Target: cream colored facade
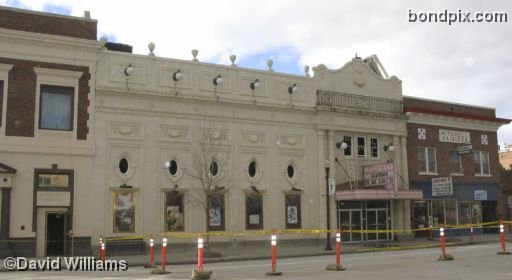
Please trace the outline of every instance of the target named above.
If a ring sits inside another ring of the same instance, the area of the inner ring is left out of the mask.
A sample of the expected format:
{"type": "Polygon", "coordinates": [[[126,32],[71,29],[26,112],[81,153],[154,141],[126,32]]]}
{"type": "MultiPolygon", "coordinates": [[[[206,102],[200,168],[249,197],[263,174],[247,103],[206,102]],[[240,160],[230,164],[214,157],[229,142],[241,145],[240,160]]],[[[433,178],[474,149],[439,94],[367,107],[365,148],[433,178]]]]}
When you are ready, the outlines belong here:
{"type": "MultiPolygon", "coordinates": [[[[94,241],[101,236],[155,235],[165,231],[164,193],[174,190],[183,192],[186,197],[198,191],[199,182],[187,175],[186,169],[192,168],[191,152],[194,148],[194,140],[212,121],[216,129],[224,130],[227,136],[223,143],[223,157],[220,168],[226,178],[225,193],[226,205],[225,232],[245,232],[245,194],[251,192],[250,186],[254,186],[263,193],[263,229],[285,229],[285,194],[301,189],[302,229],[326,229],[326,194],[325,161],[330,160],[331,175],[339,186],[348,181],[347,176],[335,161],[336,156],[345,165],[347,161],[355,167],[357,180],[362,180],[363,166],[394,160],[399,174],[407,182],[407,164],[405,148],[406,120],[401,107],[401,81],[394,77],[384,78],[376,74],[362,59],[354,58],[338,70],[331,70],[322,65],[315,67],[313,77],[293,75],[228,66],[109,51],[105,50],[98,57],[95,111],[96,156],[94,166],[92,196],[98,198],[91,206],[88,215],[97,218],[90,226],[94,241]],[[114,192],[135,192],[135,230],[130,233],[114,233],[114,192]],[[367,157],[344,157],[335,144],[345,135],[367,138],[367,157]],[[356,95],[354,106],[317,105],[321,94],[318,90],[356,95]],[[163,163],[173,159],[178,162],[178,175],[171,177],[163,163]],[[387,112],[374,106],[380,102],[390,102],[399,107],[395,113],[387,112]],[[378,138],[378,156],[370,159],[369,150],[370,138],[378,138]],[[258,175],[251,179],[246,168],[255,159],[259,167],[258,175]],[[130,168],[124,175],[119,170],[119,160],[127,158],[130,168]],[[290,163],[298,170],[292,178],[287,177],[287,167],[290,163]],[[395,153],[384,152],[383,147],[391,142],[395,148],[395,153]],[[183,75],[182,81],[173,82],[173,75],[179,70],[183,75]],[[220,74],[224,83],[215,87],[212,80],[220,74]],[[259,79],[260,88],[252,90],[249,84],[259,79]],[[299,88],[298,92],[290,94],[288,90],[295,83],[299,88]],[[133,67],[131,75],[125,75],[125,68],[133,67]]],[[[185,232],[205,232],[204,211],[190,203],[185,203],[185,232]]],[[[390,218],[393,228],[409,228],[409,205],[407,201],[389,199],[391,206],[390,218]]],[[[331,230],[337,227],[337,213],[335,199],[331,197],[331,230]]],[[[285,238],[316,238],[310,235],[293,235],[285,238]]],[[[397,181],[397,189],[408,189],[407,185],[397,181]]],[[[264,235],[244,239],[267,239],[264,235]]],[[[170,242],[184,242],[178,238],[170,242]]]]}

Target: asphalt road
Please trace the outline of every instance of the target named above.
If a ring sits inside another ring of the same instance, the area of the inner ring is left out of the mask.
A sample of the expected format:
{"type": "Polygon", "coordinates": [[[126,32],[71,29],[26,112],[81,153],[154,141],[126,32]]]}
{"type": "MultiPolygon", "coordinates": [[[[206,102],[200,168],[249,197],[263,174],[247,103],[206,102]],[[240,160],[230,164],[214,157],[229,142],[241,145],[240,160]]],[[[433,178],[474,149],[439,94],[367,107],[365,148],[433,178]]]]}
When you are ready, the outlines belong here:
{"type": "MultiPolygon", "coordinates": [[[[448,247],[446,252],[456,258],[452,261],[437,261],[440,252],[437,248],[400,251],[386,251],[343,255],[342,264],[348,270],[341,272],[324,270],[326,265],[334,262],[334,258],[330,256],[291,258],[278,260],[277,270],[283,272],[282,276],[267,277],[264,273],[270,270],[270,260],[263,260],[217,263],[205,265],[205,270],[213,271],[212,279],[344,279],[365,280],[388,279],[399,280],[404,279],[458,279],[469,280],[476,279],[497,280],[512,279],[512,255],[496,255],[500,249],[498,244],[485,244],[457,247],[448,247]]],[[[0,273],[0,279],[15,279],[19,280],[38,279],[49,279],[53,280],[66,279],[75,280],[84,279],[189,279],[193,265],[177,265],[166,267],[172,274],[162,275],[150,275],[150,270],[139,267],[129,267],[127,271],[121,272],[89,272],[75,271],[11,272],[0,273]]]]}

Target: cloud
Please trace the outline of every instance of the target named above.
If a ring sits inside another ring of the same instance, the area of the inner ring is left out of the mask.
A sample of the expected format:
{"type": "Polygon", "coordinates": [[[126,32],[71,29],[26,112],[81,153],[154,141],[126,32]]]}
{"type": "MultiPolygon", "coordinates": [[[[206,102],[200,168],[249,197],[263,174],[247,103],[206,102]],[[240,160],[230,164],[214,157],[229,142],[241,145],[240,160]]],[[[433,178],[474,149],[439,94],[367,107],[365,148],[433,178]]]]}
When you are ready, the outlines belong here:
{"type": "MultiPolygon", "coordinates": [[[[90,0],[65,1],[61,0],[0,0],[2,4],[12,6],[18,5],[41,11],[49,5],[54,7],[63,6],[73,15],[82,16],[84,10],[90,10],[93,18],[98,19],[99,36],[106,34],[120,42],[133,45],[135,53],[148,53],[147,46],[150,41],[156,44],[155,53],[160,56],[191,60],[190,49],[198,49],[200,61],[229,64],[229,55],[236,54],[238,65],[264,70],[266,58],[274,58],[274,69],[302,75],[304,65],[315,66],[322,63],[331,68],[339,68],[356,54],[363,57],[373,54],[377,54],[389,73],[403,80],[404,94],[409,95],[455,102],[495,107],[499,117],[512,118],[511,78],[512,74],[512,35],[512,2],[506,0],[489,2],[477,1],[394,1],[282,0],[218,0],[158,1],[126,2],[90,0]],[[508,23],[438,23],[408,22],[409,12],[441,12],[445,9],[456,13],[460,9],[467,12],[490,11],[508,11],[508,23]]],[[[512,143],[512,129],[508,126],[499,131],[499,141],[512,143]]]]}

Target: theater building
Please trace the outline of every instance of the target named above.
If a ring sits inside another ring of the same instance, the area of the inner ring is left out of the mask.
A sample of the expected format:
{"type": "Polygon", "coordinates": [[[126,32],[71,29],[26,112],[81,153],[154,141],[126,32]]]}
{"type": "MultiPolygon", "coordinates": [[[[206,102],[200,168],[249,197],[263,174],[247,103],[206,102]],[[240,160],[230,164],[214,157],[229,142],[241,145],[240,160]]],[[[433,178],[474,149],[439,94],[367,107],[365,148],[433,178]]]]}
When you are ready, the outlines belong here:
{"type": "Polygon", "coordinates": [[[491,108],[415,98],[411,97],[404,97],[404,106],[408,119],[407,128],[408,132],[407,145],[409,164],[409,177],[411,189],[422,190],[424,199],[415,201],[412,206],[413,228],[419,229],[430,226],[449,225],[461,225],[496,221],[502,213],[503,201],[500,184],[500,168],[498,156],[498,148],[497,131],[500,126],[508,124],[511,120],[496,117],[495,110],[491,108]]]}

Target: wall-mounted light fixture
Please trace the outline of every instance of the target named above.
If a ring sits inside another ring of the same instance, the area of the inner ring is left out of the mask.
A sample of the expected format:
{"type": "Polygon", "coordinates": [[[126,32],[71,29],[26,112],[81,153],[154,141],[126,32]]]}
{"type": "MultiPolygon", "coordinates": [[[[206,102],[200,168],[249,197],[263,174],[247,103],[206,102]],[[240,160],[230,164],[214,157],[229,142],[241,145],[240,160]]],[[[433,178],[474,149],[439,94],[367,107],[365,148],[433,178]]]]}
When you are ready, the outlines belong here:
{"type": "Polygon", "coordinates": [[[298,87],[295,82],[294,84],[288,87],[288,93],[291,94],[295,93],[298,91],[298,87]]]}
{"type": "Polygon", "coordinates": [[[221,75],[219,74],[218,73],[217,77],[214,78],[213,81],[214,86],[217,86],[222,84],[223,80],[221,75]]]}
{"type": "Polygon", "coordinates": [[[395,148],[392,142],[388,143],[390,144],[384,145],[384,151],[389,152],[394,152],[395,150],[395,148]]]}
{"type": "Polygon", "coordinates": [[[251,90],[254,90],[259,88],[260,86],[260,84],[259,79],[255,79],[254,81],[250,82],[250,86],[251,90]]]}
{"type": "Polygon", "coordinates": [[[124,70],[125,77],[126,75],[127,77],[133,74],[134,70],[131,64],[131,62],[124,70]]]}
{"type": "Polygon", "coordinates": [[[183,77],[183,72],[182,74],[179,68],[176,72],[174,72],[172,77],[175,82],[176,82],[180,81],[183,77]]]}
{"type": "Polygon", "coordinates": [[[347,142],[346,144],[343,140],[339,140],[341,141],[336,142],[336,145],[337,149],[345,150],[348,147],[347,142]]]}

